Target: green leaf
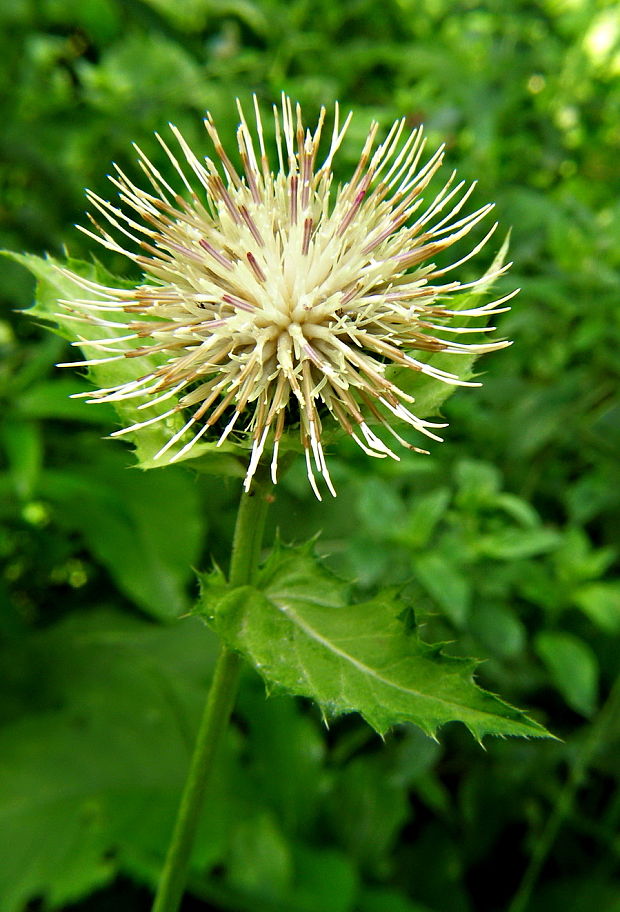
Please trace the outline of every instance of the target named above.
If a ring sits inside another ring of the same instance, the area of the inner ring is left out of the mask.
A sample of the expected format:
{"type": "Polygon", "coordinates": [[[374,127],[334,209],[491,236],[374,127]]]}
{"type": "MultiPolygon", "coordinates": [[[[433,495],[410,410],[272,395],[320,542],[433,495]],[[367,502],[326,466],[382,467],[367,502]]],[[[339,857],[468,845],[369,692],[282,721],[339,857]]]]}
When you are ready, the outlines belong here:
{"type": "Polygon", "coordinates": [[[186,0],[181,5],[173,0],[146,0],[146,3],[170,21],[172,25],[185,31],[202,31],[206,23],[214,13],[230,21],[238,19],[251,28],[262,34],[266,34],[269,30],[269,20],[265,12],[260,5],[246,0],[210,0],[186,0]]]}
{"type": "Polygon", "coordinates": [[[607,633],[614,634],[620,633],[620,580],[612,580],[605,582],[587,584],[576,590],[572,597],[574,603],[589,617],[591,621],[607,633]]]}
{"type": "MultiPolygon", "coordinates": [[[[42,258],[35,255],[1,251],[6,256],[28,269],[37,279],[35,303],[28,312],[31,316],[52,324],[61,337],[70,340],[92,340],[109,335],[112,340],[117,334],[116,330],[89,323],[75,323],[70,313],[64,311],[59,301],[80,300],[86,293],[62,271],[69,270],[77,275],[102,284],[120,287],[131,287],[132,283],[110,274],[99,264],[70,259],[63,263],[51,257],[42,258]]],[[[158,460],[153,458],[158,451],[185,423],[183,415],[179,412],[127,436],[134,445],[137,462],[144,469],[157,468],[168,465],[175,452],[174,448],[158,460]]],[[[243,477],[245,469],[235,456],[240,450],[239,445],[226,441],[220,448],[213,442],[199,442],[191,451],[191,458],[205,457],[202,461],[204,468],[215,473],[243,477]]],[[[98,388],[105,388],[129,382],[138,378],[134,359],[115,361],[89,366],[87,372],[88,381],[98,388]]],[[[150,413],[138,410],[139,398],[113,402],[122,427],[129,427],[150,417],[150,413]]],[[[161,354],[141,356],[139,372],[144,373],[161,365],[161,354]]],[[[85,360],[93,356],[93,349],[84,345],[83,353],[85,360]]],[[[131,321],[131,315],[115,312],[115,319],[131,321]]],[[[134,343],[126,342],[124,347],[129,351],[134,343]]],[[[100,404],[92,403],[91,408],[96,410],[100,404]]],[[[119,352],[124,346],[117,344],[119,352]]]]}
{"type": "MultiPolygon", "coordinates": [[[[57,796],[36,794],[31,801],[24,799],[14,807],[0,808],[0,817],[5,835],[10,833],[10,846],[4,855],[10,866],[10,871],[0,869],[0,883],[4,907],[9,912],[23,909],[23,901],[41,893],[45,894],[52,908],[63,906],[111,880],[115,872],[115,863],[106,857],[104,811],[98,798],[91,794],[79,794],[79,788],[65,793],[60,787],[57,796]],[[33,819],[36,814],[40,815],[38,827],[33,819]]],[[[58,744],[58,727],[43,720],[37,730],[24,727],[14,729],[11,734],[16,743],[4,745],[4,739],[0,739],[7,754],[3,772],[9,789],[13,788],[11,765],[21,763],[36,789],[36,764],[32,761],[35,744],[44,749],[50,763],[67,758],[64,749],[78,748],[65,738],[65,744],[58,744]]],[[[69,765],[66,772],[74,772],[69,765]]]]}
{"type": "Polygon", "coordinates": [[[311,544],[296,548],[276,547],[262,571],[256,586],[223,589],[220,576],[211,592],[208,577],[204,577],[200,610],[229,645],[244,654],[270,686],[315,699],[328,714],[358,711],[380,734],[399,723],[412,722],[434,737],[438,727],[450,721],[462,721],[478,740],[487,734],[538,736],[548,735],[544,728],[495,696],[480,689],[473,681],[475,661],[451,657],[419,640],[415,634],[407,632],[399,617],[403,607],[393,593],[385,593],[366,603],[349,604],[348,585],[327,572],[311,554],[311,544]]]}
{"type": "Polygon", "coordinates": [[[290,891],[293,880],[293,863],[290,848],[272,814],[263,813],[247,818],[237,826],[232,840],[228,857],[228,874],[231,885],[239,890],[269,899],[279,899],[290,891]]]}
{"type": "Polygon", "coordinates": [[[0,440],[3,445],[8,460],[10,472],[16,492],[20,498],[27,499],[33,495],[41,469],[43,446],[39,427],[30,422],[17,420],[8,420],[0,430],[0,440]]]}
{"type": "Polygon", "coordinates": [[[110,450],[105,460],[100,459],[81,471],[75,465],[71,471],[45,471],[40,487],[42,494],[54,502],[56,519],[66,529],[79,531],[96,558],[107,568],[120,590],[146,612],[160,618],[174,618],[189,607],[187,590],[192,577],[191,566],[200,556],[205,529],[205,517],[198,500],[192,478],[186,473],[173,467],[156,475],[126,469],[121,455],[110,450]]]}
{"type": "Polygon", "coordinates": [[[466,576],[452,563],[442,555],[436,552],[430,552],[414,558],[413,565],[416,578],[450,620],[457,627],[463,627],[469,613],[471,601],[471,586],[466,576]]]}
{"type": "Polygon", "coordinates": [[[497,467],[486,462],[467,459],[462,459],[455,467],[454,475],[459,491],[457,497],[457,503],[465,508],[486,505],[493,501],[501,486],[501,473],[497,467]]]}
{"type": "Polygon", "coordinates": [[[416,550],[425,547],[428,543],[437,525],[445,514],[451,499],[451,493],[448,488],[440,487],[420,497],[414,499],[410,513],[405,524],[394,532],[396,537],[411,548],[416,550]]]}
{"type": "Polygon", "coordinates": [[[554,556],[554,561],[557,567],[557,572],[560,579],[572,586],[578,586],[588,583],[601,577],[617,558],[617,550],[612,544],[604,547],[596,547],[582,528],[576,527],[568,527],[564,532],[562,544],[554,556]]]}
{"type": "Polygon", "coordinates": [[[541,528],[533,529],[506,529],[493,534],[480,537],[476,544],[477,549],[480,554],[500,560],[518,560],[532,557],[552,551],[559,547],[562,540],[560,534],[551,529],[541,528]]]}
{"type": "Polygon", "coordinates": [[[236,712],[244,718],[248,729],[248,750],[252,758],[257,787],[265,802],[276,812],[278,820],[292,833],[306,832],[314,825],[322,796],[325,790],[324,775],[322,768],[325,751],[322,735],[314,720],[300,712],[294,701],[285,696],[265,701],[264,690],[259,680],[252,677],[252,687],[246,686],[238,697],[236,712]]]}
{"type": "Polygon", "coordinates": [[[526,639],[526,632],[524,626],[517,616],[504,604],[489,604],[484,602],[474,606],[470,621],[470,627],[472,631],[479,639],[493,654],[506,659],[517,658],[525,647],[526,639]]]}
{"type": "Polygon", "coordinates": [[[358,875],[352,861],[344,852],[324,847],[314,847],[294,845],[297,881],[291,912],[314,912],[319,909],[323,912],[350,912],[354,907],[355,895],[358,884],[358,875]]]}
{"type": "Polygon", "coordinates": [[[393,535],[394,531],[401,527],[406,518],[403,504],[399,492],[395,489],[394,484],[383,478],[371,476],[364,479],[360,487],[357,502],[359,515],[366,528],[380,537],[393,535]]]}
{"type": "MultiPolygon", "coordinates": [[[[31,713],[0,728],[0,831],[7,837],[0,858],[0,891],[3,912],[21,912],[29,898],[45,897],[45,908],[60,908],[109,880],[139,857],[148,859],[158,869],[169,835],[209,672],[215,657],[215,644],[203,628],[189,619],[174,627],[159,627],[111,612],[94,611],[85,617],[73,617],[33,637],[22,647],[22,676],[25,695],[37,694],[31,713]]],[[[229,744],[217,773],[217,784],[199,834],[195,863],[202,866],[222,860],[235,817],[231,803],[237,790],[226,787],[233,760],[229,744]]],[[[10,656],[15,660],[15,644],[10,645],[10,656]]]]}
{"type": "Polygon", "coordinates": [[[383,752],[373,755],[356,757],[335,774],[332,788],[336,800],[329,805],[331,827],[338,836],[338,841],[346,848],[347,856],[355,860],[361,869],[371,875],[379,875],[409,815],[409,797],[407,785],[390,768],[390,758],[383,752]]]}
{"type": "MultiPolygon", "coordinates": [[[[555,878],[542,884],[529,905],[531,912],[562,912],[566,909],[576,912],[590,912],[595,909],[605,912],[620,912],[620,895],[617,876],[607,879],[606,873],[591,872],[587,874],[583,872],[580,877],[575,875],[555,878]]],[[[616,837],[610,834],[612,840],[616,837]]]]}
{"type": "Polygon", "coordinates": [[[535,647],[538,654],[547,667],[554,684],[566,701],[574,710],[587,717],[591,716],[596,708],[598,689],[598,665],[596,657],[590,647],[580,639],[568,633],[551,631],[538,633],[535,642],[535,647]]]}
{"type": "Polygon", "coordinates": [[[15,408],[20,415],[32,419],[55,419],[86,422],[98,425],[105,424],[112,425],[114,421],[114,411],[111,406],[102,403],[94,407],[81,398],[73,398],[84,391],[84,383],[77,376],[56,377],[53,381],[46,380],[33,384],[16,399],[15,408]]]}
{"type": "Polygon", "coordinates": [[[524,527],[528,528],[532,528],[540,524],[540,517],[534,508],[526,501],[519,497],[508,492],[503,492],[496,495],[493,500],[493,506],[506,512],[511,518],[524,527]]]}
{"type": "Polygon", "coordinates": [[[201,83],[199,64],[191,54],[177,42],[169,39],[160,32],[150,29],[146,32],[126,30],[123,39],[106,47],[95,65],[83,59],[79,68],[82,90],[90,103],[105,110],[106,116],[111,119],[117,117],[120,109],[129,108],[140,98],[165,97],[165,92],[169,90],[168,76],[170,72],[174,72],[176,89],[183,97],[186,105],[204,106],[206,100],[204,87],[201,83]]]}

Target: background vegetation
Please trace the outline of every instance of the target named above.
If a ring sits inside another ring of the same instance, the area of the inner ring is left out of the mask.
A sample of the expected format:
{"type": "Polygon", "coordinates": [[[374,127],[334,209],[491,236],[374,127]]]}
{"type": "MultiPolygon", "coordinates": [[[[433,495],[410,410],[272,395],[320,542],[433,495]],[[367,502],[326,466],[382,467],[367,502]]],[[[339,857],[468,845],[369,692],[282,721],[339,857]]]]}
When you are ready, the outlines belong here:
{"type": "MultiPolygon", "coordinates": [[[[485,387],[458,393],[444,408],[451,430],[432,454],[385,465],[342,448],[333,455],[339,499],[317,505],[296,466],[281,487],[273,518],[285,540],[301,540],[322,528],[319,549],[365,593],[382,584],[407,584],[430,640],[451,639],[453,652],[481,657],[480,683],[534,712],[562,741],[489,741],[483,751],[460,725],[447,726],[437,744],[413,729],[397,730],[383,743],[355,716],[325,726],[313,706],[265,693],[249,672],[195,854],[188,909],[230,909],[238,912],[510,912],[620,910],[620,588],[617,539],[620,494],[618,372],[620,261],[620,13],[615,2],[572,0],[457,2],[439,0],[13,0],[0,5],[1,241],[8,248],[88,257],[90,245],[71,225],[82,218],[84,185],[109,197],[105,175],[114,160],[133,173],[132,139],[157,157],[152,131],[173,120],[197,148],[203,143],[201,118],[208,107],[229,138],[237,122],[233,99],[255,91],[266,105],[284,89],[302,102],[310,119],[337,98],[356,115],[342,162],[344,175],[370,119],[424,121],[433,145],[447,139],[449,163],[480,183],[477,200],[496,199],[499,222],[512,230],[513,271],[505,286],[524,288],[500,328],[516,345],[484,360],[485,387]]],[[[193,571],[226,557],[238,486],[178,468],[138,474],[122,444],[100,440],[114,425],[113,414],[66,397],[83,386],[78,376],[52,367],[67,356],[63,343],[13,312],[32,300],[32,280],[8,261],[3,265],[0,384],[1,639],[0,831],[8,840],[0,855],[1,910],[146,910],[169,830],[215,648],[210,633],[194,619],[173,623],[196,595],[193,571]]]]}

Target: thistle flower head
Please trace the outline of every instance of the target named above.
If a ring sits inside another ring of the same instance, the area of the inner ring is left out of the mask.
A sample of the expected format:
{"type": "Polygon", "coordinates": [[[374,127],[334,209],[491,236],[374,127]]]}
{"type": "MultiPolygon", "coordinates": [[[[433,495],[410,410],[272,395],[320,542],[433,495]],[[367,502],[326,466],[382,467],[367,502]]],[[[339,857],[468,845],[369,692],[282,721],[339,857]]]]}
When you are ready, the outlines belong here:
{"type": "Polygon", "coordinates": [[[454,317],[498,314],[508,297],[462,311],[449,309],[449,294],[487,282],[489,275],[468,284],[445,280],[445,275],[474,256],[492,235],[495,225],[469,253],[450,265],[437,268],[432,259],[463,237],[490,212],[489,204],[466,216],[461,213],[474,188],[450,175],[433,200],[425,203],[422,193],[442,164],[443,149],[426,158],[422,128],[407,131],[404,119],[397,121],[377,146],[378,125],[373,122],[351,179],[335,188],[331,168],[352,116],[340,124],[338,104],[325,157],[319,160],[319,143],[326,118],[323,108],[313,132],[304,126],[300,108],[283,95],[281,108],[273,107],[278,170],[268,155],[259,108],[254,99],[255,125],[251,130],[241,109],[237,137],[241,167],[234,166],[209,115],[204,123],[216,156],[200,160],[173,125],[174,148],[157,136],[180,182],[175,190],[139,147],[135,147],[149,188],[138,187],[119,168],[111,179],[119,191],[121,207],[88,192],[93,207],[110,223],[105,227],[92,217],[93,230],[82,229],[106,248],[128,257],[144,271],[144,283],[130,289],[108,287],[71,275],[90,297],[65,303],[79,319],[121,329],[117,337],[83,342],[105,353],[79,365],[159,354],[157,367],[136,371],[135,380],[91,393],[91,401],[141,400],[140,408],[152,410],[152,416],[115,433],[133,433],[182,411],[186,420],[156,455],[173,460],[186,455],[205,434],[222,443],[230,436],[245,435],[251,445],[245,488],[249,487],[261,459],[269,452],[272,478],[276,482],[279,444],[287,426],[298,426],[310,483],[318,498],[317,472],[333,494],[322,441],[324,422],[333,421],[370,456],[399,458],[385,441],[392,436],[403,447],[417,449],[396,430],[403,424],[434,440],[441,425],[416,416],[413,397],[389,379],[385,370],[392,364],[449,384],[474,385],[428,363],[429,353],[477,354],[504,347],[505,342],[468,344],[457,340],[474,329],[453,324],[454,317]],[[118,322],[110,319],[110,310],[131,315],[118,322]]]}

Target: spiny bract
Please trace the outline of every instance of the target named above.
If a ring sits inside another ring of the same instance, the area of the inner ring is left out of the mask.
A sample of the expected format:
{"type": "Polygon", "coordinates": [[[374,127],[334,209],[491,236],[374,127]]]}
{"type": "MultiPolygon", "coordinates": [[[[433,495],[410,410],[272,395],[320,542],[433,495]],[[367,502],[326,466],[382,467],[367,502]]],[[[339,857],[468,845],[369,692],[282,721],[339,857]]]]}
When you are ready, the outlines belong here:
{"type": "Polygon", "coordinates": [[[304,127],[300,108],[283,95],[281,109],[273,108],[278,167],[275,174],[266,151],[263,127],[256,98],[254,136],[239,104],[240,122],[237,134],[242,173],[227,155],[210,114],[204,122],[219,161],[197,158],[176,127],[170,126],[181,155],[156,135],[185,190],[179,195],[137,145],[140,164],[151,186],[148,191],[137,186],[118,168],[112,178],[126,211],[88,191],[89,200],[117,232],[137,246],[140,253],[125,247],[92,217],[94,232],[82,229],[106,248],[129,257],[145,272],[145,283],[131,289],[106,287],[68,273],[92,298],[62,302],[79,318],[120,332],[117,337],[75,343],[115,354],[76,363],[86,365],[159,353],[162,364],[121,385],[90,392],[91,401],[104,402],[144,398],[139,408],[156,410],[156,415],[114,433],[130,434],[186,409],[189,418],[154,458],[172,451],[171,461],[185,455],[217,423],[220,445],[235,428],[250,438],[251,449],[245,484],[247,490],[267,447],[271,450],[271,476],[276,482],[279,444],[287,424],[298,425],[311,487],[320,499],[315,470],[334,494],[322,444],[322,422],[329,415],[369,456],[398,458],[375,431],[380,427],[407,448],[418,449],[402,438],[392,423],[405,423],[433,440],[440,425],[417,417],[409,408],[415,399],[386,378],[386,366],[397,365],[450,384],[474,385],[414,357],[414,352],[484,353],[509,343],[468,344],[453,340],[465,333],[487,331],[449,324],[453,317],[496,315],[511,295],[467,310],[450,310],[443,301],[451,293],[489,282],[489,274],[472,283],[442,282],[443,276],[475,255],[492,235],[495,225],[469,253],[448,267],[437,268],[431,259],[467,234],[493,207],[489,204],[462,218],[459,214],[474,188],[450,175],[431,203],[424,206],[422,193],[442,164],[443,147],[422,163],[425,144],[421,127],[406,131],[404,118],[394,123],[383,142],[375,148],[378,123],[372,124],[352,178],[341,186],[333,187],[332,163],[349,125],[351,113],[341,127],[337,103],[327,156],[316,166],[325,108],[313,133],[304,127]],[[109,311],[130,313],[131,322],[109,320],[109,311]]]}

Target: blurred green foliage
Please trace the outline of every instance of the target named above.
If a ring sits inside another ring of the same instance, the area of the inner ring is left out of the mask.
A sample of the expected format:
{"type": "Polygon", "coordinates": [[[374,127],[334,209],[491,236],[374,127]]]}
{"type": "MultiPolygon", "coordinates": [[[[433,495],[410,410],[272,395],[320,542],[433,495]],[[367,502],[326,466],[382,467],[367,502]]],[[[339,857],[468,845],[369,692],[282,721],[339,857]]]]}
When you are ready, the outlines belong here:
{"type": "MultiPolygon", "coordinates": [[[[385,466],[343,446],[333,453],[337,501],[315,504],[297,464],[280,487],[272,518],[284,541],[302,541],[322,529],[318,545],[332,569],[355,581],[361,600],[383,585],[403,586],[427,641],[452,640],[451,652],[485,659],[477,674],[482,685],[526,707],[564,740],[559,742],[489,741],[484,752],[457,727],[443,728],[440,745],[405,726],[381,741],[359,720],[349,716],[326,729],[312,706],[279,697],[265,700],[262,684],[248,673],[194,858],[191,886],[197,908],[260,912],[546,912],[620,909],[620,584],[617,549],[620,502],[618,368],[620,266],[620,14],[615,3],[598,0],[451,2],[444,0],[143,0],[12,0],[1,5],[0,243],[13,249],[88,257],[90,245],[71,225],[82,218],[84,185],[108,197],[111,160],[135,174],[133,140],[160,161],[152,131],[173,120],[197,148],[203,143],[202,116],[209,107],[229,142],[236,126],[234,96],[276,100],[282,88],[301,101],[310,117],[337,98],[355,111],[352,135],[340,161],[345,175],[371,116],[386,125],[401,114],[426,125],[433,146],[447,139],[449,163],[479,182],[477,200],[496,199],[498,220],[512,231],[510,280],[524,289],[499,327],[516,345],[483,361],[485,387],[458,393],[443,409],[452,427],[432,455],[385,466]]],[[[68,354],[65,345],[12,313],[32,302],[32,284],[25,270],[3,263],[0,382],[0,513],[2,677],[0,833],[9,840],[0,855],[1,910],[78,908],[96,910],[107,895],[118,911],[149,907],[128,881],[151,888],[159,868],[213,654],[212,636],[192,619],[170,622],[188,610],[196,593],[192,568],[225,563],[239,484],[171,468],[143,475],[132,469],[122,444],[100,440],[114,425],[112,413],[66,398],[83,387],[79,377],[52,368],[68,354]]]]}

